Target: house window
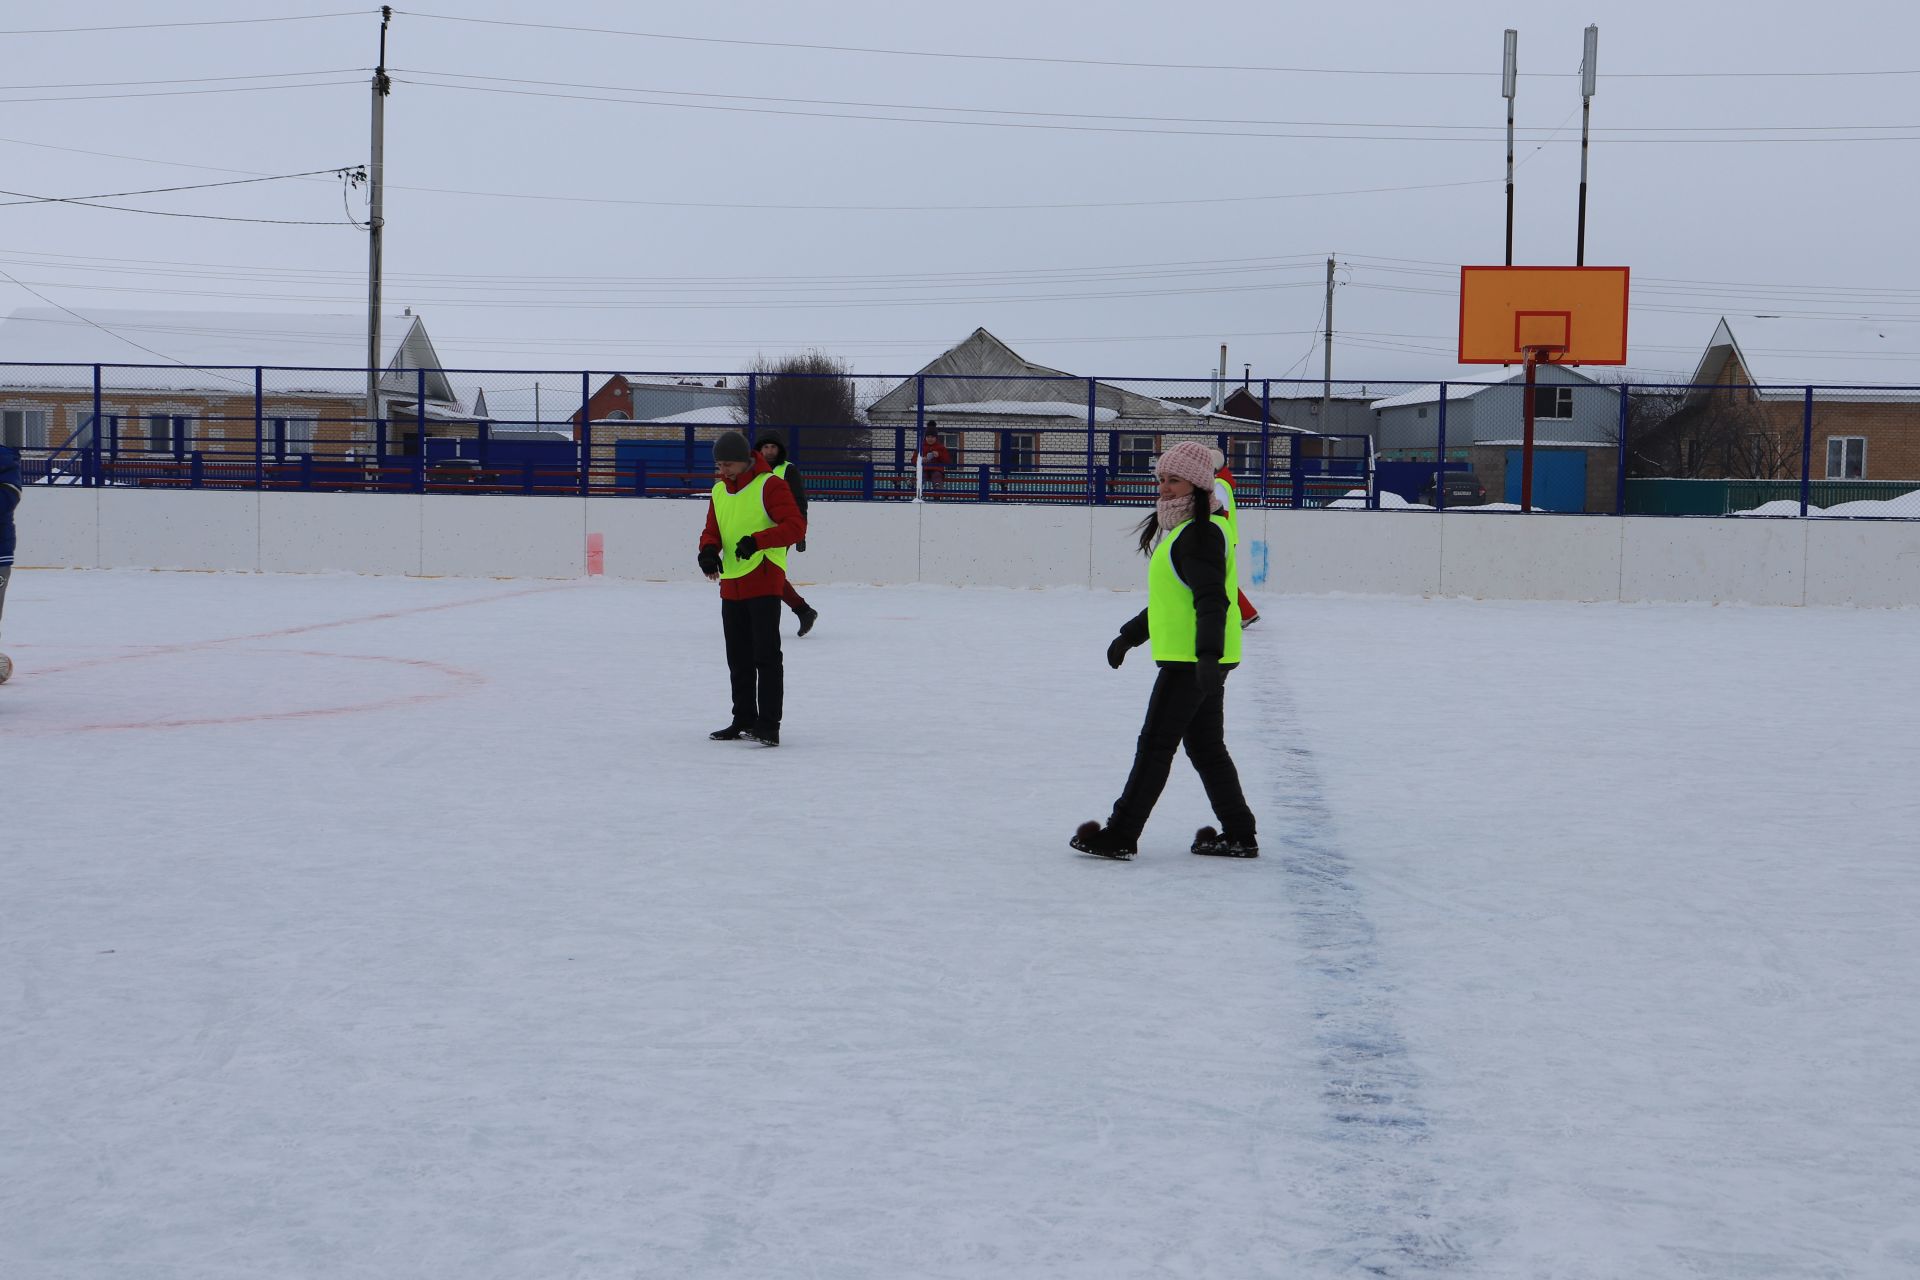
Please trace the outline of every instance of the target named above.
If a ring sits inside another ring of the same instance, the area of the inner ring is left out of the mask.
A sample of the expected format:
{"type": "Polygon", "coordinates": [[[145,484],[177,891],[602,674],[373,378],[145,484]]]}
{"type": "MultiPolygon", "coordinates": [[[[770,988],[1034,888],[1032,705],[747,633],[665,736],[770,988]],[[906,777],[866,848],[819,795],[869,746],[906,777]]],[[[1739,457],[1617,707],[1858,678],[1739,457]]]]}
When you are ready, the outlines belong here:
{"type": "Polygon", "coordinates": [[[1231,468],[1238,480],[1259,476],[1262,469],[1262,440],[1251,437],[1241,437],[1230,440],[1229,456],[1231,468]]]}
{"type": "Polygon", "coordinates": [[[630,416],[625,410],[616,410],[609,411],[604,417],[603,421],[626,421],[630,420],[630,416]]]}
{"type": "Polygon", "coordinates": [[[23,449],[40,449],[48,447],[48,411],[40,409],[7,409],[0,412],[0,443],[23,449]]]}
{"type": "Polygon", "coordinates": [[[317,419],[306,417],[276,417],[268,420],[263,429],[263,452],[274,457],[285,457],[312,453],[317,433],[317,419]]]}
{"type": "Polygon", "coordinates": [[[177,415],[162,411],[149,411],[141,417],[146,448],[152,452],[179,452],[185,449],[192,418],[182,415],[177,415]]]}
{"type": "Polygon", "coordinates": [[[1556,386],[1542,385],[1534,388],[1534,413],[1536,419],[1571,419],[1573,415],[1573,388],[1569,386],[1556,386]]]}
{"type": "Polygon", "coordinates": [[[1141,475],[1151,473],[1155,448],[1155,438],[1149,434],[1126,434],[1119,437],[1117,461],[1117,471],[1124,475],[1141,475]]]}
{"type": "Polygon", "coordinates": [[[1428,410],[1426,406],[1422,406],[1417,408],[1417,419],[1424,419],[1428,417],[1428,410]]]}
{"type": "Polygon", "coordinates": [[[1842,437],[1834,436],[1827,439],[1826,479],[1862,479],[1865,475],[1866,438],[1855,436],[1842,437]]]}
{"type": "Polygon", "coordinates": [[[1002,453],[1002,470],[1010,472],[1032,471],[1037,468],[1038,438],[1036,433],[1007,431],[1003,434],[1002,453]]]}

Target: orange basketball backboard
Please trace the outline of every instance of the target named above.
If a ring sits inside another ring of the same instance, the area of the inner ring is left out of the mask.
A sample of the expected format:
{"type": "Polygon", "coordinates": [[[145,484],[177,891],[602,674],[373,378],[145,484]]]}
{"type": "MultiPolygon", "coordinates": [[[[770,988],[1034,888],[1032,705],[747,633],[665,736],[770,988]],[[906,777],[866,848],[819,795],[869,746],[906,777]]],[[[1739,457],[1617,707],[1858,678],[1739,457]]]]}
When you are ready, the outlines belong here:
{"type": "Polygon", "coordinates": [[[1568,364],[1621,365],[1626,364],[1629,272],[1627,267],[1462,266],[1460,287],[1459,362],[1465,364],[1524,364],[1530,347],[1539,359],[1568,364]]]}

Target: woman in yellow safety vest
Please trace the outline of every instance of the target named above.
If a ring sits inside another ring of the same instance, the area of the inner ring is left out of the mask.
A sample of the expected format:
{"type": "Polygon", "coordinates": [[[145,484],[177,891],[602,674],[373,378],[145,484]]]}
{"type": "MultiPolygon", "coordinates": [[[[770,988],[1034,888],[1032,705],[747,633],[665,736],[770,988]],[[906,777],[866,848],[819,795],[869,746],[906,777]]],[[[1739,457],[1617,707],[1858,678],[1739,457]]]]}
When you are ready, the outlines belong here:
{"type": "Polygon", "coordinates": [[[1140,550],[1149,557],[1147,608],[1123,626],[1106,651],[1110,667],[1118,669],[1129,650],[1148,641],[1159,669],[1128,780],[1105,825],[1092,821],[1082,824],[1070,841],[1072,848],[1100,857],[1125,861],[1135,855],[1140,834],[1169,777],[1174,753],[1183,745],[1204,786],[1221,828],[1200,827],[1190,848],[1194,854],[1247,858],[1258,857],[1255,823],[1224,741],[1224,688],[1227,674],[1241,658],[1241,619],[1235,605],[1237,582],[1233,539],[1213,486],[1215,469],[1207,445],[1184,440],[1168,449],[1158,462],[1159,502],[1138,530],[1140,550]]]}

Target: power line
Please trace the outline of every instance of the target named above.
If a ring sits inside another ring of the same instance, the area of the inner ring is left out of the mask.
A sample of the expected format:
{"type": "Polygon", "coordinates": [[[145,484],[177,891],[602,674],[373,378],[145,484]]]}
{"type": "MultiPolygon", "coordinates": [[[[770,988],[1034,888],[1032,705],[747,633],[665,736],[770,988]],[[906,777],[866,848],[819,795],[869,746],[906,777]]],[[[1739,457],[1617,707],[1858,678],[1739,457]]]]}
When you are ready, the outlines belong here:
{"type": "MultiPolygon", "coordinates": [[[[839,107],[1141,123],[1216,124],[1310,128],[1404,129],[1425,132],[1460,132],[1497,136],[1504,130],[1502,125],[1440,124],[1400,121],[1287,120],[1235,117],[1199,117],[1056,111],[874,101],[804,98],[669,89],[652,86],[614,85],[485,75],[418,68],[394,68],[397,74],[434,76],[443,79],[692,98],[839,107]]],[[[1596,134],[1649,134],[1787,132],[1824,132],[1920,130],[1920,124],[1850,125],[1598,126],[1591,131],[1596,134]]],[[[1526,141],[1549,141],[1565,127],[1566,120],[1541,136],[1520,139],[1526,141]]]]}
{"type": "MultiPolygon", "coordinates": [[[[948,119],[680,102],[665,102],[648,99],[444,83],[395,76],[396,82],[438,90],[699,111],[770,115],[817,119],[852,120],[958,127],[1136,135],[1255,138],[1302,140],[1486,144],[1487,138],[1473,137],[1288,132],[1208,129],[1167,129],[1109,125],[1076,125],[1013,121],[948,119]]],[[[1611,142],[1651,145],[1754,143],[1828,143],[1920,141],[1920,133],[1881,137],[1822,137],[1614,138],[1611,142]]],[[[1544,144],[1551,140],[1551,134],[1545,139],[1526,139],[1544,144]]]]}
{"type": "MultiPolygon", "coordinates": [[[[291,174],[273,175],[226,180],[218,182],[67,197],[31,197],[12,201],[0,202],[0,207],[48,203],[62,203],[81,204],[99,200],[225,187],[314,176],[323,173],[342,174],[357,167],[351,165],[291,174]]],[[[20,194],[1,191],[0,194],[20,194]]]]}
{"type": "Polygon", "coordinates": [[[4,86],[4,92],[45,89],[123,87],[150,85],[193,84],[228,82],[242,80],[278,79],[367,72],[369,68],[338,68],[311,71],[222,76],[99,82],[45,83],[15,84],[4,86]]]}
{"type": "MultiPolygon", "coordinates": [[[[157,357],[171,364],[205,373],[212,372],[206,368],[187,364],[174,357],[137,342],[41,293],[31,285],[0,269],[0,275],[41,301],[118,340],[157,357]]],[[[226,375],[211,373],[215,377],[221,377],[237,386],[248,385],[226,375]]]]}
{"type": "MultiPolygon", "coordinates": [[[[1464,70],[1339,68],[1246,64],[1210,64],[1075,58],[1034,55],[986,54],[744,39],[470,17],[396,9],[410,17],[439,21],[664,41],[901,57],[1125,68],[1404,78],[1413,76],[1495,78],[1498,72],[1464,70]]],[[[1605,73],[1603,79],[1650,78],[1751,78],[1873,75],[1878,76],[1920,75],[1920,69],[1777,72],[1744,71],[1605,73]]],[[[1575,73],[1522,73],[1529,78],[1574,78],[1575,73]]]]}
{"type": "Polygon", "coordinates": [[[213,20],[202,20],[53,28],[0,30],[0,36],[51,35],[95,32],[262,24],[319,20],[347,17],[365,17],[372,10],[359,10],[312,14],[213,20]]]}
{"type": "Polygon", "coordinates": [[[335,220],[299,220],[260,218],[145,209],[90,202],[88,198],[50,197],[0,188],[0,194],[21,197],[13,204],[64,203],[81,208],[132,213],[163,217],[276,225],[305,226],[350,226],[350,222],[335,220]]]}
{"type": "Polygon", "coordinates": [[[296,90],[347,85],[363,85],[363,80],[348,80],[320,81],[304,84],[240,86],[221,88],[125,93],[83,94],[40,97],[0,97],[0,105],[84,101],[178,97],[296,90]]]}

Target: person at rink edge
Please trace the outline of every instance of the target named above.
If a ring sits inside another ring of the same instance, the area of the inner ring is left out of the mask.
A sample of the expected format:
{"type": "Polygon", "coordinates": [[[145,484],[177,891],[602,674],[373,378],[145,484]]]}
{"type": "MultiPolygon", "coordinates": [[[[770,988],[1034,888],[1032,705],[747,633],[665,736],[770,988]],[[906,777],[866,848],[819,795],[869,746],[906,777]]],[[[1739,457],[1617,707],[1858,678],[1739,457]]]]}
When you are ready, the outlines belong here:
{"type": "Polygon", "coordinates": [[[749,740],[767,747],[779,746],[784,686],[779,627],[787,549],[805,536],[806,526],[786,481],[777,477],[739,431],[727,431],[713,443],[716,475],[697,559],[703,575],[720,584],[723,632],[731,685],[732,715],[729,725],[708,735],[716,741],[749,740]]]}
{"type": "Polygon", "coordinates": [[[937,424],[932,420],[928,420],[923,440],[916,454],[916,459],[921,465],[925,491],[930,497],[942,486],[947,469],[952,465],[952,457],[948,448],[943,442],[937,430],[937,424]]]}
{"type": "MultiPolygon", "coordinates": [[[[15,557],[16,539],[14,514],[22,496],[22,476],[19,451],[12,446],[0,445],[0,619],[4,616],[5,597],[15,557]]],[[[12,662],[4,653],[0,653],[0,684],[4,684],[12,675],[12,662]]]]}
{"type": "MultiPolygon", "coordinates": [[[[764,459],[774,476],[786,482],[803,521],[807,518],[808,501],[803,477],[789,463],[784,439],[778,433],[762,431],[755,441],[756,452],[764,459]]],[[[805,637],[817,622],[818,613],[798,592],[789,579],[783,590],[782,599],[799,621],[798,636],[805,637]]],[[[806,540],[803,536],[794,545],[795,552],[806,552],[806,540]]]]}
{"type": "Polygon", "coordinates": [[[1158,670],[1129,777],[1105,825],[1089,820],[1069,840],[1074,849],[1099,857],[1127,861],[1136,855],[1138,839],[1167,781],[1176,749],[1184,745],[1222,828],[1200,827],[1190,848],[1193,854],[1247,858],[1258,857],[1255,823],[1224,740],[1224,695],[1227,676],[1241,658],[1241,622],[1232,604],[1238,588],[1231,527],[1214,487],[1215,468],[1208,446],[1184,440],[1167,449],[1157,464],[1159,503],[1138,528],[1139,548],[1148,558],[1148,607],[1125,624],[1106,650],[1109,665],[1118,670],[1130,650],[1148,641],[1158,670]]]}
{"type": "MultiPolygon", "coordinates": [[[[1236,548],[1238,544],[1237,521],[1237,508],[1234,493],[1234,479],[1231,469],[1226,464],[1225,456],[1219,449],[1212,449],[1210,455],[1216,466],[1214,489],[1216,496],[1224,506],[1224,513],[1231,526],[1229,535],[1236,548]]],[[[1242,588],[1237,593],[1237,601],[1242,627],[1251,626],[1259,621],[1259,612],[1246,595],[1242,588]]]]}

